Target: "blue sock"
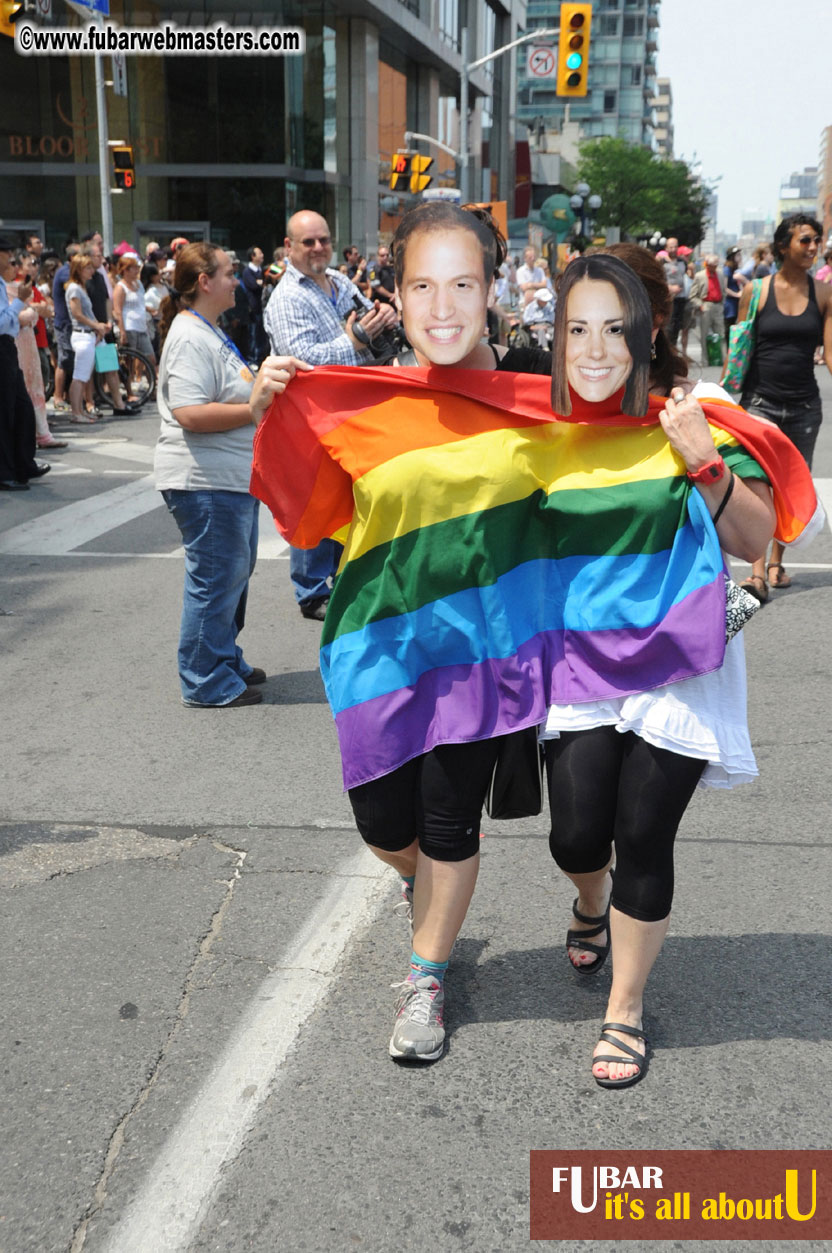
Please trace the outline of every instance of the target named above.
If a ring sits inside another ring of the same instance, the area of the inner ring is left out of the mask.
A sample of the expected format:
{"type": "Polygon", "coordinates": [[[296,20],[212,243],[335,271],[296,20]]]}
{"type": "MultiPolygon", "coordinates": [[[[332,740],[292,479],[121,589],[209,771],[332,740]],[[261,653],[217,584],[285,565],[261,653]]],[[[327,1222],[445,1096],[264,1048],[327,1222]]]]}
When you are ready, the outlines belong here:
{"type": "Polygon", "coordinates": [[[406,876],[402,875],[401,877],[404,884],[412,891],[414,887],[415,879],[415,873],[414,875],[406,876]]]}
{"type": "Polygon", "coordinates": [[[407,980],[412,982],[426,975],[433,976],[442,986],[449,963],[448,961],[440,962],[435,962],[419,957],[414,950],[411,954],[410,969],[407,980]]]}

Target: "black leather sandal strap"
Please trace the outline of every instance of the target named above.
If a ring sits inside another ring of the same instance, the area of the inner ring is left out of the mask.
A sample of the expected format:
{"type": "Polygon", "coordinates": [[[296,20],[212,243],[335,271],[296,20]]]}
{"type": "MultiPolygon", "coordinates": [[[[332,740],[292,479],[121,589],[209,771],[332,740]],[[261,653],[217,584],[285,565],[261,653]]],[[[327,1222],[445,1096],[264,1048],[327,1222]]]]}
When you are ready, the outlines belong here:
{"type": "MultiPolygon", "coordinates": [[[[595,1055],[592,1060],[592,1065],[601,1062],[609,1064],[620,1064],[628,1065],[633,1064],[629,1059],[619,1055],[595,1055]]],[[[633,1052],[632,1056],[635,1063],[639,1065],[639,1069],[643,1068],[645,1061],[644,1055],[638,1054],[633,1052]]]]}
{"type": "Polygon", "coordinates": [[[608,929],[608,924],[604,922],[596,927],[578,930],[570,927],[567,932],[567,943],[571,942],[572,937],[582,937],[590,939],[599,935],[604,931],[608,929]]]}
{"type": "Polygon", "coordinates": [[[602,1032],[606,1030],[616,1030],[647,1041],[647,1037],[643,1030],[635,1028],[629,1025],[616,1023],[609,1021],[602,1023],[602,1032]]]}
{"type": "MultiPolygon", "coordinates": [[[[616,1039],[602,1030],[600,1037],[605,1043],[610,1044],[620,1049],[636,1062],[640,1065],[644,1065],[645,1055],[624,1042],[616,1039]]],[[[626,1062],[624,1058],[620,1056],[601,1055],[594,1057],[593,1064],[598,1061],[613,1062],[626,1062]]]]}
{"type": "Polygon", "coordinates": [[[577,904],[578,898],[575,898],[572,907],[573,916],[579,921],[588,925],[597,925],[601,930],[607,922],[609,917],[609,906],[603,916],[597,917],[593,917],[585,915],[577,909],[577,904]]]}
{"type": "Polygon", "coordinates": [[[567,948],[573,948],[592,953],[599,957],[608,953],[609,945],[597,945],[584,938],[589,934],[598,934],[595,932],[590,933],[584,932],[575,932],[569,931],[567,934],[567,948]]]}

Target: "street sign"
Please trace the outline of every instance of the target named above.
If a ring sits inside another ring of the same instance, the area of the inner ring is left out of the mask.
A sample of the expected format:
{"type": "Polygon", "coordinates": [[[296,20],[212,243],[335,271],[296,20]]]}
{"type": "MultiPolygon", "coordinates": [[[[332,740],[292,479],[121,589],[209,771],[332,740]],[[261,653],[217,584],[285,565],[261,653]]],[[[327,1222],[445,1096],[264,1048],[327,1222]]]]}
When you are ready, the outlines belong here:
{"type": "Polygon", "coordinates": [[[527,64],[526,71],[528,77],[538,80],[557,78],[557,58],[553,48],[541,46],[530,46],[527,51],[527,64]]]}
{"type": "Polygon", "coordinates": [[[83,9],[100,14],[106,17],[110,17],[110,0],[67,0],[70,6],[76,10],[83,9]]]}
{"type": "Polygon", "coordinates": [[[112,63],[112,70],[113,92],[116,96],[126,97],[128,93],[127,89],[126,58],[124,53],[114,53],[111,59],[112,63]]]}

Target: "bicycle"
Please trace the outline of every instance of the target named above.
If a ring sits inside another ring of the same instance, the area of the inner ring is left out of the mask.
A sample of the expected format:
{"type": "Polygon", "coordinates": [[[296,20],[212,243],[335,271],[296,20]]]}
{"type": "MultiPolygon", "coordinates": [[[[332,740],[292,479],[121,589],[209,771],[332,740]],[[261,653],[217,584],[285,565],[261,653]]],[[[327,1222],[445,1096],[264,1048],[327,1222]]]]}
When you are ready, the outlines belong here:
{"type": "MultiPolygon", "coordinates": [[[[140,350],[124,345],[118,347],[120,389],[123,394],[123,398],[142,406],[153,401],[156,393],[156,372],[153,364],[140,350]]],[[[106,405],[113,408],[112,400],[104,384],[104,375],[96,372],[93,376],[96,405],[106,405]]]]}

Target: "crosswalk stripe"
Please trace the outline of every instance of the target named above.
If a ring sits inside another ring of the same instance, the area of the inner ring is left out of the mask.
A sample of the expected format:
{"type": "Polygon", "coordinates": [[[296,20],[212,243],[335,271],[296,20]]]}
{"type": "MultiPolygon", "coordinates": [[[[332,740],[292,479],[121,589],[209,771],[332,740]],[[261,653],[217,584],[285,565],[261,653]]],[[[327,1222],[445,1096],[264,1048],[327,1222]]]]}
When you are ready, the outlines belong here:
{"type": "Polygon", "coordinates": [[[38,518],[22,523],[0,535],[0,553],[23,555],[62,555],[122,525],[163,505],[152,475],[145,475],[137,480],[56,509],[38,518]]]}

